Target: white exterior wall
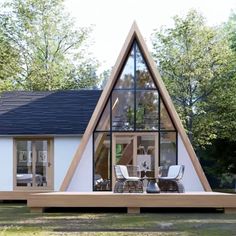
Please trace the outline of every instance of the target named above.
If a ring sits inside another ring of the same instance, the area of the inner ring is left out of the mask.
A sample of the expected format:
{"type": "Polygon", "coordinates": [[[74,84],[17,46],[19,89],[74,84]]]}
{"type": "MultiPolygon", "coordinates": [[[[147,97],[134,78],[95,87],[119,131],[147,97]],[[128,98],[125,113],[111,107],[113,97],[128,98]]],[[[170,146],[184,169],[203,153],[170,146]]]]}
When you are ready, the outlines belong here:
{"type": "Polygon", "coordinates": [[[204,191],[204,189],[196,172],[193,165],[189,155],[184,145],[180,135],[178,135],[178,164],[181,164],[185,166],[184,176],[183,177],[182,182],[185,188],[186,193],[187,192],[192,191],[204,191]]]}
{"type": "Polygon", "coordinates": [[[93,170],[92,165],[93,167],[92,160],[92,136],[91,136],[88,142],[86,147],[79,164],[76,169],[68,188],[67,191],[84,192],[92,192],[92,180],[93,170]]]}
{"type": "Polygon", "coordinates": [[[75,153],[80,143],[81,139],[81,137],[54,137],[54,189],[55,191],[59,191],[60,187],[69,167],[71,163],[75,153]]]}
{"type": "MultiPolygon", "coordinates": [[[[60,187],[70,165],[76,151],[81,141],[81,137],[54,137],[54,190],[59,192],[60,187]]],[[[0,137],[0,171],[1,175],[0,182],[0,191],[13,191],[13,137],[0,137]]]]}
{"type": "MultiPolygon", "coordinates": [[[[54,137],[54,190],[58,192],[76,151],[80,143],[81,139],[80,137],[54,137]]],[[[83,154],[79,165],[78,165],[70,183],[67,191],[86,192],[92,192],[92,138],[91,136],[83,154]]],[[[0,137],[0,163],[2,163],[0,166],[0,171],[1,175],[0,182],[0,191],[13,191],[13,137],[0,137]]],[[[185,187],[185,191],[205,191],[196,172],[194,168],[191,160],[185,148],[180,135],[178,137],[178,163],[185,165],[185,170],[184,175],[182,181],[185,187]]]]}
{"type": "Polygon", "coordinates": [[[13,191],[13,138],[9,137],[0,137],[0,164],[1,162],[0,169],[0,175],[1,173],[0,182],[0,191],[13,191]]]}

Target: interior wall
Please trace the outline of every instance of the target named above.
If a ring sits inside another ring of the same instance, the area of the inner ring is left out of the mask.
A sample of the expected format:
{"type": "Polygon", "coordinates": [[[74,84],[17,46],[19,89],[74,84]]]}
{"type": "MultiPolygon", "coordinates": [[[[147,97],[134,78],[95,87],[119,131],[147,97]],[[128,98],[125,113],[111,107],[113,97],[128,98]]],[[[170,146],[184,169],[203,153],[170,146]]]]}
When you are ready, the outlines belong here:
{"type": "Polygon", "coordinates": [[[178,164],[181,164],[185,166],[185,169],[182,181],[185,188],[185,191],[204,191],[204,189],[196,172],[191,160],[183,143],[182,139],[180,135],[178,135],[178,164]]]}
{"type": "Polygon", "coordinates": [[[11,137],[0,137],[0,171],[1,175],[0,180],[0,191],[13,191],[13,138],[11,137]]]}
{"type": "Polygon", "coordinates": [[[93,149],[92,144],[92,136],[91,136],[84,151],[81,159],[78,166],[77,166],[76,170],[68,187],[67,191],[86,192],[92,192],[92,179],[93,173],[92,154],[93,149]]]}
{"type": "Polygon", "coordinates": [[[55,137],[54,140],[54,189],[55,191],[59,191],[60,187],[69,167],[71,163],[75,153],[80,143],[81,139],[81,137],[55,137]]]}

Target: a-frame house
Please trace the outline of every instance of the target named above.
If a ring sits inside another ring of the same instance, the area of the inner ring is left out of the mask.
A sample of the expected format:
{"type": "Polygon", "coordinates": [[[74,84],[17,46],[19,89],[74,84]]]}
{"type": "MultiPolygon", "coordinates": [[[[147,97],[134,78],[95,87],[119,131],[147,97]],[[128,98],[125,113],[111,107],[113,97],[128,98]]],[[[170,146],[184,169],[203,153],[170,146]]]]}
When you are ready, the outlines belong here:
{"type": "Polygon", "coordinates": [[[166,88],[136,24],[133,24],[108,81],[101,95],[88,125],[61,186],[60,191],[88,192],[101,191],[113,191],[115,179],[114,174],[114,164],[121,164],[128,165],[133,164],[148,163],[147,171],[154,177],[158,175],[158,167],[163,165],[166,169],[169,165],[181,164],[185,166],[185,170],[183,178],[183,182],[186,192],[201,191],[211,191],[211,188],[207,180],[200,164],[181,122],[166,88]],[[106,187],[99,189],[96,185],[96,179],[100,178],[106,181],[106,187]]]}
{"type": "Polygon", "coordinates": [[[41,211],[48,207],[118,207],[127,208],[129,212],[138,212],[143,208],[175,207],[184,208],[222,208],[227,212],[236,212],[236,199],[235,194],[218,193],[212,191],[169,95],[135,22],[130,31],[104,90],[52,91],[13,91],[2,93],[0,97],[0,200],[27,200],[27,205],[33,210],[41,211]],[[128,191],[118,192],[114,170],[120,164],[124,169],[131,165],[141,168],[143,178],[138,178],[140,185],[148,190],[152,182],[161,188],[160,167],[164,175],[171,166],[175,168],[176,164],[185,168],[181,181],[185,191],[167,191],[163,188],[161,192],[138,191],[138,184],[133,186],[135,190],[132,194],[128,191]]]}

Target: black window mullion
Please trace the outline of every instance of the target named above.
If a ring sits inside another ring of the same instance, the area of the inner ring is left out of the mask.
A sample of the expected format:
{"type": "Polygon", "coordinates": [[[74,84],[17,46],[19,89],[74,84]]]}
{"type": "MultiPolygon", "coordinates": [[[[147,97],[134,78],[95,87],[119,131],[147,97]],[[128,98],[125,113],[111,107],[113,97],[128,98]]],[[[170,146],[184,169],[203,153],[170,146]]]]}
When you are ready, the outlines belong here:
{"type": "Polygon", "coordinates": [[[112,178],[113,180],[112,171],[112,165],[113,167],[112,158],[112,154],[113,156],[112,149],[112,93],[111,91],[110,104],[110,129],[109,134],[110,132],[110,192],[112,189],[112,178]]]}
{"type": "Polygon", "coordinates": [[[161,104],[160,101],[160,94],[158,91],[158,129],[160,133],[161,127],[161,116],[160,111],[161,113],[160,104],[161,104]]]}
{"type": "Polygon", "coordinates": [[[94,156],[95,151],[95,147],[94,142],[95,144],[95,139],[94,135],[95,137],[95,132],[93,132],[93,142],[92,145],[93,156],[92,160],[93,159],[92,171],[93,171],[92,177],[92,181],[93,191],[95,191],[95,154],[94,156]]]}
{"type": "Polygon", "coordinates": [[[136,131],[136,83],[137,85],[136,76],[136,43],[135,41],[133,46],[134,48],[134,131],[136,131]]]}
{"type": "Polygon", "coordinates": [[[178,132],[176,132],[176,165],[178,165],[178,132]]]}
{"type": "Polygon", "coordinates": [[[160,147],[161,143],[161,133],[159,130],[158,135],[158,151],[159,159],[158,157],[159,162],[158,165],[160,168],[161,160],[161,145],[160,147]]]}
{"type": "Polygon", "coordinates": [[[161,137],[160,133],[161,127],[160,129],[161,119],[160,120],[161,116],[160,111],[161,111],[160,106],[161,102],[160,101],[160,93],[157,89],[158,93],[158,120],[159,118],[158,123],[158,153],[159,157],[158,159],[159,161],[158,166],[160,166],[161,160],[160,161],[161,157],[161,150],[160,152],[161,146],[160,146],[161,144],[161,140],[160,142],[161,137]]]}

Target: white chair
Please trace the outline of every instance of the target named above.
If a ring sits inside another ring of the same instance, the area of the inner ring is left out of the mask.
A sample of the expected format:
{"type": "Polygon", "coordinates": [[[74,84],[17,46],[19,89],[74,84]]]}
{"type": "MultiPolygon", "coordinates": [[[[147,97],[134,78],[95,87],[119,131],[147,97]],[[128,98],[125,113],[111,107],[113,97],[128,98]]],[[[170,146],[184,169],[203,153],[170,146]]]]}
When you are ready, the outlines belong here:
{"type": "Polygon", "coordinates": [[[143,192],[143,184],[139,176],[140,174],[139,168],[140,167],[136,166],[115,165],[114,168],[115,169],[116,183],[114,188],[114,192],[118,193],[129,192],[129,193],[134,192],[143,192]]]}
{"type": "Polygon", "coordinates": [[[95,174],[94,177],[94,186],[95,190],[109,190],[110,186],[110,180],[105,179],[104,180],[100,174],[95,174]]]}
{"type": "Polygon", "coordinates": [[[171,165],[168,170],[168,172],[167,176],[163,176],[159,177],[159,183],[158,183],[161,190],[162,191],[176,191],[180,193],[184,192],[184,187],[181,181],[182,178],[184,173],[184,165],[171,165]]]}

